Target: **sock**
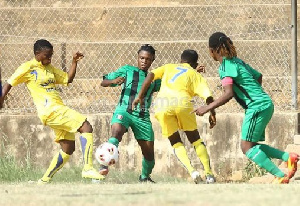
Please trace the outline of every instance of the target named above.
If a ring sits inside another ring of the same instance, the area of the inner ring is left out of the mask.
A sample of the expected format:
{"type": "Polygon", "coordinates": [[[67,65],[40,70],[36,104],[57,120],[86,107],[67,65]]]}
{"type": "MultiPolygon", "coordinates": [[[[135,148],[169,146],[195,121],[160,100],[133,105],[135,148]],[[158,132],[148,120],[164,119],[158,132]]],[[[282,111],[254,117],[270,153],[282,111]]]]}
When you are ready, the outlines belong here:
{"type": "Polygon", "coordinates": [[[114,137],[110,137],[108,140],[108,142],[116,146],[117,148],[119,144],[119,140],[118,139],[114,137]]]}
{"type": "Polygon", "coordinates": [[[211,171],[209,155],[208,154],[206,147],[203,142],[202,139],[200,139],[192,143],[196,151],[196,153],[200,160],[203,165],[205,172],[206,175],[213,175],[212,171],[211,171]]]}
{"type": "Polygon", "coordinates": [[[152,169],[153,169],[155,164],[155,160],[149,161],[144,158],[143,157],[142,164],[142,172],[141,176],[142,180],[144,178],[148,178],[151,173],[152,173],[152,169]]]}
{"type": "Polygon", "coordinates": [[[287,160],[288,162],[289,154],[289,153],[282,151],[278,149],[272,147],[268,145],[262,144],[261,143],[260,148],[263,152],[264,150],[264,152],[269,158],[273,158],[280,159],[286,162],[287,160]]]}
{"type": "Polygon", "coordinates": [[[284,173],[275,165],[265,153],[264,151],[260,149],[260,146],[262,145],[257,145],[253,147],[246,152],[246,156],[262,168],[266,169],[268,172],[277,177],[284,177],[284,173]]]}
{"type": "Polygon", "coordinates": [[[92,133],[82,133],[80,137],[81,146],[82,150],[84,165],[84,169],[88,170],[89,169],[93,167],[92,157],[93,153],[93,137],[92,133]]]}
{"type": "Polygon", "coordinates": [[[42,180],[46,181],[50,180],[57,171],[62,168],[65,163],[69,160],[70,156],[61,150],[53,157],[53,158],[50,164],[50,165],[44,175],[43,174],[42,180]]]}
{"type": "Polygon", "coordinates": [[[172,146],[174,149],[174,153],[175,155],[178,159],[188,171],[190,174],[195,170],[192,166],[189,158],[187,154],[187,152],[182,142],[179,142],[177,143],[172,146]]]}

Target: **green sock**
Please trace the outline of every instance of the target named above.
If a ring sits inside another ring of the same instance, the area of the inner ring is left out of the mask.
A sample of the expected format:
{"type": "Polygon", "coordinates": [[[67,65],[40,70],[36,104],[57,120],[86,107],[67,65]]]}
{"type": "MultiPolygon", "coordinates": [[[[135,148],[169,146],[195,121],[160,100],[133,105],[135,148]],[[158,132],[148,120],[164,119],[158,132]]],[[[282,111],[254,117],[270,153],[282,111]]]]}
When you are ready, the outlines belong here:
{"type": "Polygon", "coordinates": [[[260,167],[265,169],[273,175],[279,177],[284,177],[284,173],[276,166],[264,152],[264,151],[260,149],[260,146],[262,145],[257,145],[253,147],[246,152],[246,156],[251,160],[256,163],[260,167]]]}
{"type": "Polygon", "coordinates": [[[116,146],[117,148],[119,144],[119,140],[118,139],[114,137],[110,137],[108,140],[108,142],[116,146]]]}
{"type": "Polygon", "coordinates": [[[152,169],[153,169],[155,164],[155,160],[149,161],[144,158],[143,157],[142,164],[142,171],[141,178],[145,178],[150,177],[148,176],[152,173],[152,169]]]}
{"type": "Polygon", "coordinates": [[[289,153],[282,151],[267,145],[263,144],[262,145],[261,143],[260,148],[268,157],[273,158],[280,159],[286,162],[287,160],[288,162],[289,154],[289,153]]]}

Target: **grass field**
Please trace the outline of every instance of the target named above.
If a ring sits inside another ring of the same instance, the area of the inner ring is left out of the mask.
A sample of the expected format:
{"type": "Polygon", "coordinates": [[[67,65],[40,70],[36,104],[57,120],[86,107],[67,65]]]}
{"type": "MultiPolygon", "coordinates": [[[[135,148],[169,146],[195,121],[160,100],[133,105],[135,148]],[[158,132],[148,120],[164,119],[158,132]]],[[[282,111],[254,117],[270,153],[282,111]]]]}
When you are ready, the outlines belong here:
{"type": "Polygon", "coordinates": [[[141,205],[145,206],[152,205],[158,206],[163,205],[175,205],[232,206],[254,206],[264,205],[269,206],[290,205],[299,205],[300,201],[300,186],[299,181],[294,181],[287,185],[258,184],[240,183],[220,183],[208,185],[206,184],[194,184],[191,179],[177,178],[165,175],[153,174],[153,179],[159,183],[155,184],[142,184],[138,182],[138,177],[139,173],[132,171],[111,170],[106,180],[99,183],[93,183],[89,180],[83,180],[81,177],[81,168],[77,167],[64,168],[55,175],[51,184],[45,185],[37,185],[36,181],[42,176],[44,169],[39,169],[34,167],[29,163],[26,165],[19,166],[12,157],[4,157],[0,159],[1,166],[0,169],[0,206],[18,205],[42,206],[71,205],[86,206],[99,205],[141,205]]]}
{"type": "Polygon", "coordinates": [[[217,184],[209,185],[205,184],[179,183],[139,184],[124,184],[104,183],[100,184],[82,183],[53,183],[49,185],[39,185],[27,183],[19,183],[15,184],[7,183],[0,185],[0,205],[29,205],[34,206],[47,205],[51,206],[60,205],[130,205],[144,205],[142,206],[153,205],[157,206],[164,205],[194,205],[215,206],[219,205],[226,206],[231,206],[235,205],[242,206],[254,206],[264,205],[269,206],[290,205],[299,205],[300,199],[299,193],[300,189],[300,184],[281,185],[261,184],[217,184]]]}

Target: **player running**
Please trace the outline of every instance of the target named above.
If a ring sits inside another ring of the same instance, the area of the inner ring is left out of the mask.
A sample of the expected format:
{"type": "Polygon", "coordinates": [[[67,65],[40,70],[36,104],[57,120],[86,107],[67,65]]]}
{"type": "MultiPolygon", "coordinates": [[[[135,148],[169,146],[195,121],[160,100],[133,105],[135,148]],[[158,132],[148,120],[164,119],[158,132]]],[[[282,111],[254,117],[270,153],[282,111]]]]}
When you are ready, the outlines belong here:
{"type": "Polygon", "coordinates": [[[242,152],[251,160],[275,176],[273,183],[286,184],[292,178],[297,170],[297,164],[299,157],[297,154],[284,152],[267,145],[257,143],[265,140],[265,129],[273,114],[274,110],[274,106],[272,101],[268,94],[262,89],[262,74],[257,71],[237,57],[236,49],[231,39],[221,32],[216,32],[209,37],[209,51],[212,58],[216,61],[220,61],[219,74],[224,90],[224,94],[212,103],[207,106],[200,107],[194,111],[197,115],[203,115],[209,111],[227,103],[234,96],[236,100],[245,110],[245,115],[242,126],[241,143],[242,152]],[[280,159],[288,163],[288,173],[286,176],[271,160],[271,158],[280,159]]]}
{"type": "MultiPolygon", "coordinates": [[[[114,144],[117,148],[123,136],[128,130],[129,126],[130,127],[142,151],[143,156],[142,165],[142,170],[139,179],[140,182],[149,182],[154,183],[150,176],[155,165],[154,154],[154,134],[150,117],[149,108],[151,105],[152,94],[160,89],[160,81],[154,81],[149,87],[145,96],[145,107],[133,111],[131,107],[133,101],[140,89],[142,84],[148,73],[148,70],[155,59],[155,50],[151,45],[147,44],[140,47],[138,51],[138,66],[125,65],[115,71],[104,76],[101,86],[106,87],[114,87],[122,84],[122,89],[119,101],[113,115],[111,122],[111,136],[108,140],[109,143],[114,144]]],[[[108,166],[102,165],[100,169],[100,174],[108,174],[108,166]]]]}
{"type": "MultiPolygon", "coordinates": [[[[159,122],[162,128],[162,136],[168,138],[174,150],[175,155],[187,170],[196,184],[201,181],[200,173],[192,166],[178,131],[179,129],[184,131],[188,139],[194,147],[199,158],[204,167],[206,179],[206,183],[214,183],[215,179],[211,170],[209,156],[205,145],[198,132],[195,114],[190,114],[193,110],[192,97],[197,96],[202,97],[206,102],[208,104],[212,102],[213,98],[206,82],[206,81],[196,69],[198,65],[198,55],[196,51],[192,50],[185,50],[181,55],[181,64],[167,64],[151,71],[147,76],[137,97],[133,102],[132,107],[138,109],[137,105],[140,104],[141,108],[146,103],[147,99],[146,93],[153,80],[162,79],[161,88],[155,101],[155,116],[159,122]]],[[[211,109],[211,113],[209,117],[210,128],[214,127],[216,123],[215,111],[211,109]]]]}
{"type": "Polygon", "coordinates": [[[36,41],[34,45],[34,52],[35,58],[21,65],[7,81],[7,83],[3,86],[2,95],[0,99],[0,105],[2,105],[5,97],[14,85],[15,86],[21,83],[25,83],[30,92],[37,110],[39,117],[43,124],[52,128],[55,133],[55,142],[59,143],[61,147],[60,151],[54,156],[45,174],[37,183],[42,184],[49,183],[56,172],[63,167],[75,150],[75,133],[80,131],[81,135],[80,138],[83,156],[84,164],[82,172],[82,177],[100,180],[106,178],[97,172],[93,167],[92,159],[93,147],[93,131],[92,127],[85,116],[64,105],[59,93],[56,89],[56,84],[60,84],[67,85],[72,82],[75,76],[78,61],[83,58],[83,54],[78,52],[73,55],[72,65],[67,73],[54,67],[51,63],[53,52],[53,46],[49,41],[42,39],[36,41]]]}

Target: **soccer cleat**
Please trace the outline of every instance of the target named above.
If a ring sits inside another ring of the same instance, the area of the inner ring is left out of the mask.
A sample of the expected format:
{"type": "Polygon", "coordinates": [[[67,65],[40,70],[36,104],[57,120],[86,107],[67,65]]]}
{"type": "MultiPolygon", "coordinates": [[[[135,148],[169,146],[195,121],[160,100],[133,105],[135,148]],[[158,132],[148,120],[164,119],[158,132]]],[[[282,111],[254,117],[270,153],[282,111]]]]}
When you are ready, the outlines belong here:
{"type": "Polygon", "coordinates": [[[295,153],[289,153],[289,158],[287,162],[288,172],[287,177],[290,179],[294,176],[297,170],[297,163],[299,159],[299,155],[295,153]]]}
{"type": "Polygon", "coordinates": [[[85,168],[82,171],[82,178],[86,178],[100,180],[104,180],[105,178],[106,177],[102,175],[98,172],[97,171],[97,170],[92,167],[88,168],[89,169],[85,168]]]}
{"type": "Polygon", "coordinates": [[[275,177],[273,181],[271,182],[274,184],[288,184],[289,183],[289,179],[287,175],[283,176],[285,177],[275,177]]]}
{"type": "Polygon", "coordinates": [[[215,183],[216,181],[215,177],[212,175],[208,174],[207,176],[206,174],[206,183],[209,184],[215,183]]]}
{"type": "Polygon", "coordinates": [[[192,178],[195,183],[196,184],[200,183],[202,180],[202,179],[199,172],[197,171],[193,171],[191,174],[191,176],[192,178]]]}
{"type": "Polygon", "coordinates": [[[139,178],[139,182],[144,183],[156,183],[156,182],[152,180],[150,176],[146,178],[142,178],[140,174],[139,178]]]}
{"type": "Polygon", "coordinates": [[[51,178],[44,179],[42,178],[40,179],[39,179],[37,183],[38,185],[42,185],[51,183],[51,178]]]}
{"type": "Polygon", "coordinates": [[[105,175],[106,176],[108,174],[109,170],[108,171],[108,166],[102,165],[100,165],[99,172],[101,175],[105,175]]]}

